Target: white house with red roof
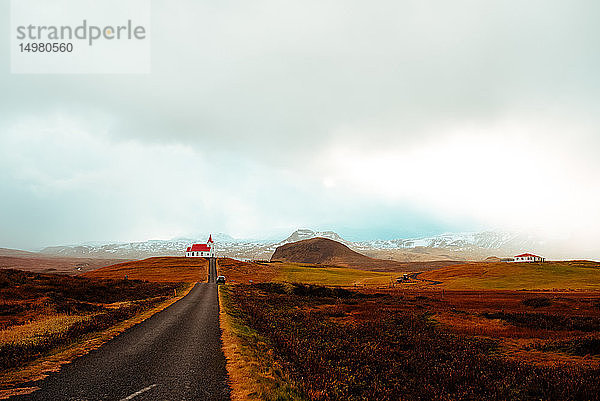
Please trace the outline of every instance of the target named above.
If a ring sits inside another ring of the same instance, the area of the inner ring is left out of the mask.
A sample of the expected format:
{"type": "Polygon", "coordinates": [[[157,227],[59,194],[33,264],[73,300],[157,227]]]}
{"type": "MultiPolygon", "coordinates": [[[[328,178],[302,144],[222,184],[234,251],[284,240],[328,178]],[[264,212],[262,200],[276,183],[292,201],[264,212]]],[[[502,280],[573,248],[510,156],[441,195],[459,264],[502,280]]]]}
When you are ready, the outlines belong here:
{"type": "Polygon", "coordinates": [[[185,255],[187,257],[215,257],[215,245],[211,234],[207,242],[208,243],[193,244],[189,247],[187,247],[185,255]]]}
{"type": "Polygon", "coordinates": [[[529,253],[525,253],[518,255],[514,256],[514,262],[543,262],[546,260],[543,257],[529,253]]]}

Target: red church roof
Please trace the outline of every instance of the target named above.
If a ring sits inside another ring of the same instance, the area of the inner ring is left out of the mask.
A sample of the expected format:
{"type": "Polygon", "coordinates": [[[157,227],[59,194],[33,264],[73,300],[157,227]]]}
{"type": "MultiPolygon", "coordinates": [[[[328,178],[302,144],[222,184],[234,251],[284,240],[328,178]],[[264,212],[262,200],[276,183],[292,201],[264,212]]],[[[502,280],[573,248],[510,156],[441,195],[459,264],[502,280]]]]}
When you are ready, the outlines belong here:
{"type": "Polygon", "coordinates": [[[541,257],[533,254],[528,253],[524,253],[524,254],[517,255],[514,257],[539,257],[537,258],[541,257]]]}
{"type": "Polygon", "coordinates": [[[187,252],[209,252],[214,242],[212,238],[212,235],[210,235],[208,240],[206,244],[194,244],[190,247],[187,247],[186,253],[187,252]]]}
{"type": "Polygon", "coordinates": [[[193,244],[190,248],[189,246],[187,252],[197,252],[195,251],[202,252],[206,252],[210,251],[211,247],[206,244],[193,244]]]}

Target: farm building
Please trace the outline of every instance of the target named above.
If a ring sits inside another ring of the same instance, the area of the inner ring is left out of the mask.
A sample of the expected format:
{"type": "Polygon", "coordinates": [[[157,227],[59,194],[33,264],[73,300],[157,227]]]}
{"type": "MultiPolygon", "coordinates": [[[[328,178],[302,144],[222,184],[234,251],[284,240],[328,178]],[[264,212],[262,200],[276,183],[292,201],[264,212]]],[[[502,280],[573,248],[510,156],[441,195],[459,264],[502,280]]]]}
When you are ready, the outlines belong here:
{"type": "Polygon", "coordinates": [[[514,256],[514,262],[543,262],[546,260],[543,257],[528,253],[518,255],[514,256]]]}
{"type": "Polygon", "coordinates": [[[214,242],[211,234],[206,244],[202,243],[203,244],[194,244],[189,247],[187,247],[185,255],[187,257],[215,257],[215,247],[214,242]]]}

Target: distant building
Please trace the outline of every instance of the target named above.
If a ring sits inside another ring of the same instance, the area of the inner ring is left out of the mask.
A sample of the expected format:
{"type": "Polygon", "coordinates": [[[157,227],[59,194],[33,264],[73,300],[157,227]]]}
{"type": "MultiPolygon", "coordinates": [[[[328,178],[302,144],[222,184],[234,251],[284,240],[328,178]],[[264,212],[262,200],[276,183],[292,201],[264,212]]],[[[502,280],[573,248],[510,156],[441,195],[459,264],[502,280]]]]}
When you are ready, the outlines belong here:
{"type": "Polygon", "coordinates": [[[546,260],[543,257],[528,253],[518,255],[514,256],[514,262],[543,262],[546,260]]]}
{"type": "Polygon", "coordinates": [[[215,247],[214,242],[211,234],[206,244],[202,243],[203,244],[194,244],[186,249],[185,257],[215,257],[215,247]]]}

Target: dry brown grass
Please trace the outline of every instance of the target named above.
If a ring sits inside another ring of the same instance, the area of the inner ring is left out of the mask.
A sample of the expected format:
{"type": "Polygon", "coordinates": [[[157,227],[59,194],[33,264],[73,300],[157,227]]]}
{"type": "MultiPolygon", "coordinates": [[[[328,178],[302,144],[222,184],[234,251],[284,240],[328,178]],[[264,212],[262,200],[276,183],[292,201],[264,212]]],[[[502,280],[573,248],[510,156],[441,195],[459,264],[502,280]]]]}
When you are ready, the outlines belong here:
{"type": "Polygon", "coordinates": [[[23,255],[19,254],[9,255],[0,255],[0,268],[5,269],[16,269],[40,273],[51,273],[77,275],[103,267],[126,261],[122,259],[77,258],[73,257],[55,257],[31,253],[24,253],[23,255]]]}
{"type": "Polygon", "coordinates": [[[89,319],[92,315],[75,315],[57,314],[21,325],[11,327],[0,331],[0,345],[12,343],[19,344],[34,344],[45,336],[65,332],[75,323],[89,319]]]}
{"type": "MultiPolygon", "coordinates": [[[[545,300],[548,294],[516,291],[404,291],[353,291],[298,284],[264,283],[265,284],[227,286],[229,314],[239,321],[242,343],[263,358],[279,362],[277,378],[287,377],[308,399],[323,400],[346,399],[524,399],[597,399],[600,360],[595,343],[587,341],[591,330],[600,323],[600,293],[560,293],[545,300]],[[555,349],[563,343],[575,344],[587,357],[572,355],[569,349],[555,349]],[[579,330],[572,330],[569,321],[582,321],[582,317],[593,318],[579,330]],[[550,343],[553,349],[538,344],[557,337],[565,341],[550,343]],[[513,313],[523,313],[524,319],[511,319],[513,313]],[[490,318],[494,314],[502,314],[506,319],[490,318]]],[[[268,393],[263,399],[291,399],[285,394],[268,393]]]]}
{"type": "Polygon", "coordinates": [[[231,401],[241,401],[253,398],[250,394],[258,394],[259,388],[256,378],[251,372],[257,364],[249,354],[248,350],[244,348],[239,338],[235,333],[233,326],[232,318],[226,312],[223,305],[222,291],[219,291],[220,316],[220,325],[222,332],[223,349],[227,363],[228,382],[231,388],[231,401]]]}
{"type": "MultiPolygon", "coordinates": [[[[49,355],[38,359],[19,368],[0,373],[0,399],[5,399],[14,395],[31,393],[38,388],[32,387],[19,387],[20,384],[43,379],[50,373],[59,371],[62,365],[69,363],[73,360],[90,352],[126,330],[158,313],[187,295],[196,283],[188,283],[173,297],[142,313],[130,319],[121,322],[104,331],[90,334],[80,342],[58,349],[49,355]]],[[[32,332],[37,332],[33,325],[32,332]]]]}
{"type": "Polygon", "coordinates": [[[274,359],[274,355],[265,342],[266,338],[261,337],[258,333],[243,323],[239,318],[236,306],[230,302],[230,285],[219,287],[220,315],[220,324],[222,331],[223,348],[227,362],[228,381],[232,390],[231,397],[232,401],[245,400],[276,400],[303,401],[304,399],[291,383],[291,379],[283,371],[281,364],[274,359]]]}
{"type": "MultiPolygon", "coordinates": [[[[539,346],[556,340],[567,341],[575,341],[596,333],[570,329],[566,327],[540,327],[539,322],[532,318],[529,324],[517,324],[509,320],[485,317],[500,313],[509,316],[524,316],[526,321],[527,316],[538,316],[559,321],[573,319],[600,319],[600,292],[596,291],[503,291],[493,290],[473,291],[431,290],[405,291],[404,297],[418,297],[430,311],[433,319],[447,329],[457,334],[494,339],[499,341],[501,353],[511,359],[539,366],[569,365],[573,366],[600,367],[600,355],[579,356],[556,351],[540,351],[539,346]]],[[[389,293],[402,294],[397,289],[389,293]]]]}
{"type": "Polygon", "coordinates": [[[208,268],[208,261],[203,258],[167,257],[154,257],[142,260],[127,262],[109,266],[83,274],[84,277],[115,279],[123,279],[126,277],[131,280],[135,279],[156,282],[202,282],[207,280],[208,268]]]}
{"type": "Polygon", "coordinates": [[[538,290],[570,289],[593,290],[600,290],[600,263],[589,261],[551,261],[539,263],[474,262],[444,267],[436,270],[426,272],[418,276],[422,279],[441,281],[441,286],[450,289],[498,289],[517,290],[521,289],[538,290]]]}
{"type": "Polygon", "coordinates": [[[157,283],[135,280],[96,279],[87,277],[37,273],[18,270],[5,269],[0,271],[0,388],[4,395],[29,391],[25,389],[15,389],[15,384],[26,382],[41,377],[49,371],[56,371],[62,365],[98,346],[116,334],[171,304],[173,297],[184,295],[191,286],[180,283],[157,283]]]}
{"type": "Polygon", "coordinates": [[[254,282],[266,282],[275,280],[278,274],[279,267],[266,263],[259,263],[245,262],[229,258],[218,258],[218,270],[219,274],[225,275],[228,282],[231,283],[248,283],[250,279],[254,282]]]}

